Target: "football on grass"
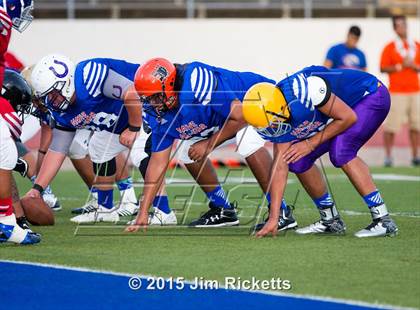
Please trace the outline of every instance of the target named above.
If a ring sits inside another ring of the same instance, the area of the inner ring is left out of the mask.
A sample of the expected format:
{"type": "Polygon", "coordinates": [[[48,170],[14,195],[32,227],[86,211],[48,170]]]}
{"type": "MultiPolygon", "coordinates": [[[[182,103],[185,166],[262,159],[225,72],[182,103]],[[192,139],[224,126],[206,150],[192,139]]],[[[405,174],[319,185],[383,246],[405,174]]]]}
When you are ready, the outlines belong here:
{"type": "Polygon", "coordinates": [[[24,197],[20,201],[27,219],[31,224],[44,226],[45,225],[54,225],[54,216],[53,212],[45,202],[42,198],[24,197]]]}

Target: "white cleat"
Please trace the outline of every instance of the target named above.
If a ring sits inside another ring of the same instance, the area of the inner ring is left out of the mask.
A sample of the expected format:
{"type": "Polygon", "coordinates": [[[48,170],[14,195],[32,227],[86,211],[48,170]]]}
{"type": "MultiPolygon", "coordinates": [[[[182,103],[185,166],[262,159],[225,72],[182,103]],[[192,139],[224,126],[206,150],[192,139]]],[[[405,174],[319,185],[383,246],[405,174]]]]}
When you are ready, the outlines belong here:
{"type": "Polygon", "coordinates": [[[110,222],[115,223],[119,221],[119,216],[115,208],[111,209],[108,209],[101,206],[99,206],[97,210],[92,212],[81,214],[74,217],[70,219],[70,221],[79,224],[85,223],[106,222],[110,222]]]}
{"type": "Polygon", "coordinates": [[[42,197],[43,197],[44,202],[54,211],[58,211],[62,209],[57,197],[52,193],[44,193],[42,197]]]}
{"type": "Polygon", "coordinates": [[[308,226],[301,228],[295,230],[296,233],[301,235],[310,234],[341,234],[345,233],[346,228],[345,225],[341,219],[336,219],[328,222],[320,220],[308,226]]]}
{"type": "Polygon", "coordinates": [[[139,209],[139,207],[137,204],[130,202],[126,202],[120,204],[117,210],[117,212],[119,216],[131,216],[136,215],[139,209]]]}
{"type": "Polygon", "coordinates": [[[168,214],[167,214],[163,212],[159,209],[155,208],[153,213],[149,216],[149,225],[158,225],[162,226],[167,225],[176,225],[177,223],[177,219],[175,215],[174,211],[170,210],[172,211],[168,214]]]}
{"type": "Polygon", "coordinates": [[[371,237],[392,236],[390,237],[396,236],[398,232],[398,228],[394,221],[388,216],[383,217],[383,218],[375,220],[368,226],[366,228],[359,231],[355,233],[355,236],[359,238],[371,237]]]}
{"type": "MultiPolygon", "coordinates": [[[[168,214],[167,214],[156,208],[155,208],[153,213],[149,214],[149,219],[148,224],[151,225],[165,226],[166,225],[177,225],[177,219],[175,215],[174,211],[172,211],[168,214]]],[[[128,222],[127,225],[134,225],[136,220],[135,219],[133,220],[128,222]]]]}
{"type": "Polygon", "coordinates": [[[72,209],[71,213],[74,214],[82,214],[96,211],[98,208],[98,202],[96,198],[93,198],[87,202],[81,207],[73,209],[72,209]]]}
{"type": "Polygon", "coordinates": [[[23,245],[39,243],[41,240],[41,236],[38,234],[33,232],[29,229],[24,229],[17,224],[15,215],[13,214],[8,216],[4,216],[0,218],[0,243],[7,242],[19,244],[25,244],[23,245]]]}

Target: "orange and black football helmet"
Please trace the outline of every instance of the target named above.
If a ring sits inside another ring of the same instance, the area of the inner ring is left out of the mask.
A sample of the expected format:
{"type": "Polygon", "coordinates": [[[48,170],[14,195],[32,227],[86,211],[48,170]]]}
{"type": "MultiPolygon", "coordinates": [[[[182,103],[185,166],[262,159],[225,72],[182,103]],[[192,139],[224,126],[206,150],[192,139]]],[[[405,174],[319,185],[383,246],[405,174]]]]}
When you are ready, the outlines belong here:
{"type": "Polygon", "coordinates": [[[175,65],[166,59],[162,58],[153,58],[141,65],[137,71],[134,80],[134,86],[137,92],[144,104],[144,109],[146,112],[153,110],[159,115],[170,109],[174,108],[177,102],[177,94],[174,89],[176,76],[176,69],[175,65]]]}

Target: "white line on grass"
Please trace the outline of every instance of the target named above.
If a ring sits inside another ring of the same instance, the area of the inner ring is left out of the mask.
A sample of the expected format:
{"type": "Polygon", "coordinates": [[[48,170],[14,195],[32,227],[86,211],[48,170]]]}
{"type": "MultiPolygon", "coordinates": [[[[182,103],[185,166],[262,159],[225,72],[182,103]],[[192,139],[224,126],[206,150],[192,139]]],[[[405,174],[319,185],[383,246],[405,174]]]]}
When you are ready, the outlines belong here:
{"type": "MultiPolygon", "coordinates": [[[[403,175],[395,174],[372,174],[373,178],[380,181],[401,181],[416,182],[420,182],[420,176],[403,175]]],[[[257,183],[255,178],[249,177],[228,177],[224,181],[224,183],[238,184],[245,183],[253,183],[251,184],[257,183]]],[[[192,178],[167,178],[167,184],[178,185],[190,185],[191,183],[195,183],[192,178]]],[[[344,180],[349,179],[344,175],[329,175],[329,179],[336,180],[344,180]]],[[[297,180],[293,179],[288,179],[288,183],[291,184],[297,183],[297,180]]]]}

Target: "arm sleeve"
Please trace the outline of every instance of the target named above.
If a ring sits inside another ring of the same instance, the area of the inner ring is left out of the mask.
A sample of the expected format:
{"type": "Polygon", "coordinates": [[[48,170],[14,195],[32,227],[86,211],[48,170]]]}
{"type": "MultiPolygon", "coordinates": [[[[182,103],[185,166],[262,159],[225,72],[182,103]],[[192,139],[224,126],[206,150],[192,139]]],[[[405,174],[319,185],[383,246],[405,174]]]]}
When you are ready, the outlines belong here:
{"type": "Polygon", "coordinates": [[[52,141],[50,145],[49,149],[55,152],[61,153],[67,155],[71,144],[75,135],[75,131],[67,131],[56,128],[54,128],[52,132],[52,141]]]}
{"type": "MultiPolygon", "coordinates": [[[[86,100],[88,98],[91,100],[98,97],[103,93],[103,89],[104,83],[107,78],[109,72],[109,68],[106,64],[96,60],[90,60],[82,65],[80,68],[83,80],[83,91],[78,92],[78,99],[82,100],[86,100]]],[[[78,70],[76,68],[76,73],[78,70]]]]}
{"type": "Polygon", "coordinates": [[[108,98],[121,100],[123,99],[123,95],[126,91],[133,83],[131,80],[111,69],[109,69],[108,75],[104,82],[103,87],[103,94],[108,98]]]}

